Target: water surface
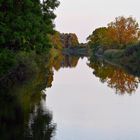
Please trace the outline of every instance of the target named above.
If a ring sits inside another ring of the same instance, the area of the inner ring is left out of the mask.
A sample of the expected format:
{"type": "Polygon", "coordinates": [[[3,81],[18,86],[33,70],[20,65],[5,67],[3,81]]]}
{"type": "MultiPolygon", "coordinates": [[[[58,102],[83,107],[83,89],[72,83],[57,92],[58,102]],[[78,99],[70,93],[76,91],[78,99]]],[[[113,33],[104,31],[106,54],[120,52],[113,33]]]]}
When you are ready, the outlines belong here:
{"type": "Polygon", "coordinates": [[[82,58],[75,56],[63,55],[59,55],[48,59],[50,60],[43,62],[38,60],[38,68],[35,73],[22,75],[18,72],[3,79],[0,83],[0,139],[5,140],[76,140],[140,140],[140,112],[139,108],[140,104],[140,91],[139,84],[140,78],[127,73],[126,71],[121,68],[110,65],[101,60],[82,58]]]}
{"type": "Polygon", "coordinates": [[[53,120],[57,125],[56,134],[54,137],[55,140],[94,140],[92,139],[101,140],[140,140],[140,112],[139,108],[140,104],[140,89],[138,88],[138,84],[139,80],[135,77],[126,73],[122,70],[109,66],[105,69],[109,69],[107,74],[103,74],[100,67],[100,72],[95,69],[90,68],[91,65],[87,58],[83,58],[85,59],[80,59],[76,67],[73,68],[67,67],[59,69],[59,71],[54,71],[54,80],[52,84],[52,88],[46,90],[47,97],[46,104],[49,109],[53,111],[53,120]],[[104,76],[98,76],[98,72],[99,73],[104,76]],[[111,78],[111,72],[113,73],[111,78]],[[104,75],[107,75],[106,79],[104,75]]]}

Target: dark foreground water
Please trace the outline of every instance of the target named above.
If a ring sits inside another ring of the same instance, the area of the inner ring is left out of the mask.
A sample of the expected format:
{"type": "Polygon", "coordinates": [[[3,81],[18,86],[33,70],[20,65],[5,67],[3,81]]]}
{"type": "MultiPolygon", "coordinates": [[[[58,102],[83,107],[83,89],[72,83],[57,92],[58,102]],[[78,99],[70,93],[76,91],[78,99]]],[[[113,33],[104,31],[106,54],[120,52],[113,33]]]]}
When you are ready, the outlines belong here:
{"type": "Polygon", "coordinates": [[[86,58],[69,57],[67,56],[48,64],[46,71],[43,69],[36,74],[29,82],[17,84],[13,82],[12,88],[9,89],[6,84],[1,86],[0,105],[0,140],[51,140],[49,139],[56,140],[140,140],[140,97],[139,78],[128,74],[123,70],[109,65],[102,62],[91,62],[86,58]],[[14,85],[17,88],[13,88],[14,85]]]}

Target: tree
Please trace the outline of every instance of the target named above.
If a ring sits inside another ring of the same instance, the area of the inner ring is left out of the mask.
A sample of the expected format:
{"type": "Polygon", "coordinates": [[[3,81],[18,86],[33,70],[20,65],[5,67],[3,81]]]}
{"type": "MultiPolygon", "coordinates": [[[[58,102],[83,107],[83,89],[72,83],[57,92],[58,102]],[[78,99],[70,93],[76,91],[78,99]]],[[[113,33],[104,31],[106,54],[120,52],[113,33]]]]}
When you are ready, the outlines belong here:
{"type": "Polygon", "coordinates": [[[91,35],[87,38],[88,42],[88,43],[91,48],[98,49],[99,46],[103,48],[104,49],[123,49],[124,47],[138,43],[138,42],[140,39],[140,31],[139,26],[135,19],[131,17],[126,18],[122,16],[123,17],[117,17],[114,22],[112,22],[108,24],[108,27],[103,27],[95,29],[91,35]]]}
{"type": "Polygon", "coordinates": [[[53,21],[56,17],[53,11],[59,4],[60,3],[56,0],[43,0],[42,4],[39,0],[23,0],[25,1],[19,0],[1,0],[0,3],[0,20],[1,18],[0,25],[0,48],[8,48],[14,50],[20,50],[18,49],[27,50],[37,50],[37,51],[50,47],[49,39],[48,35],[53,33],[54,26],[53,21]]]}
{"type": "Polygon", "coordinates": [[[72,33],[62,33],[61,36],[62,42],[64,46],[64,48],[66,48],[77,47],[79,44],[78,38],[77,38],[76,34],[72,33]]]}
{"type": "Polygon", "coordinates": [[[108,29],[106,27],[103,27],[95,29],[91,35],[87,38],[89,46],[92,48],[97,49],[95,48],[102,47],[107,48],[109,45],[109,39],[107,35],[108,29]]]}
{"type": "Polygon", "coordinates": [[[135,19],[131,17],[126,18],[122,16],[121,17],[117,17],[114,22],[109,23],[108,26],[108,37],[110,37],[112,42],[111,43],[111,44],[120,48],[126,47],[126,46],[137,43],[139,41],[140,37],[140,33],[139,26],[135,19]]]}

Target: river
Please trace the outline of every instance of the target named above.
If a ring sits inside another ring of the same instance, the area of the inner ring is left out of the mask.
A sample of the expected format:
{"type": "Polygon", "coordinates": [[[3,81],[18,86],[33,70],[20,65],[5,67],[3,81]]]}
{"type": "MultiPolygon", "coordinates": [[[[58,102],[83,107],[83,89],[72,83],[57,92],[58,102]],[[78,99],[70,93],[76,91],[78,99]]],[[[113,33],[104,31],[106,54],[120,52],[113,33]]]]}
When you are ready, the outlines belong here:
{"type": "MultiPolygon", "coordinates": [[[[93,70],[87,64],[90,62],[85,58],[80,60],[75,68],[63,68],[58,71],[54,71],[54,80],[52,84],[52,88],[51,88],[46,91],[47,97],[46,104],[49,109],[53,111],[53,120],[57,125],[56,134],[54,137],[55,140],[94,140],[92,139],[99,140],[136,140],[140,139],[140,112],[139,108],[140,104],[140,91],[139,87],[136,91],[134,91],[130,94],[125,93],[121,94],[121,93],[116,94],[116,88],[110,88],[106,82],[102,83],[100,79],[93,74],[93,70]]],[[[133,83],[127,87],[131,88],[133,83]]]]}
{"type": "MultiPolygon", "coordinates": [[[[76,140],[140,140],[140,91],[139,84],[140,78],[134,76],[129,74],[124,70],[101,61],[92,61],[85,57],[83,58],[66,56],[62,56],[57,58],[45,65],[45,69],[41,64],[42,68],[27,82],[16,82],[10,82],[11,80],[7,80],[0,83],[0,139],[3,140],[76,140]]],[[[13,80],[13,77],[10,78],[13,80]]]]}

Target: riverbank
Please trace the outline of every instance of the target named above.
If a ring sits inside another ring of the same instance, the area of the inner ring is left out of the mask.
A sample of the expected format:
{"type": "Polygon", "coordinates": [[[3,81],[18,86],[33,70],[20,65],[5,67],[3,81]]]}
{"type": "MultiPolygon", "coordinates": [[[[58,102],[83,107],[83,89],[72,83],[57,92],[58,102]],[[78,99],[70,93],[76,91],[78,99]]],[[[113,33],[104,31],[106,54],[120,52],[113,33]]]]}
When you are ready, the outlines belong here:
{"type": "Polygon", "coordinates": [[[0,51],[0,81],[2,81],[11,77],[13,77],[13,79],[17,79],[20,82],[25,81],[27,81],[25,80],[32,76],[30,75],[35,75],[39,70],[42,63],[44,64],[45,62],[47,63],[49,56],[49,54],[45,53],[38,54],[34,51],[27,52],[25,51],[20,51],[16,52],[9,50],[4,49],[0,51]]]}
{"type": "Polygon", "coordinates": [[[137,44],[122,50],[110,49],[105,51],[101,54],[100,55],[97,51],[95,54],[96,57],[103,59],[108,63],[111,63],[109,64],[114,65],[118,67],[121,67],[127,71],[127,72],[136,76],[140,76],[140,56],[139,58],[140,54],[140,45],[138,44],[137,44]]]}

